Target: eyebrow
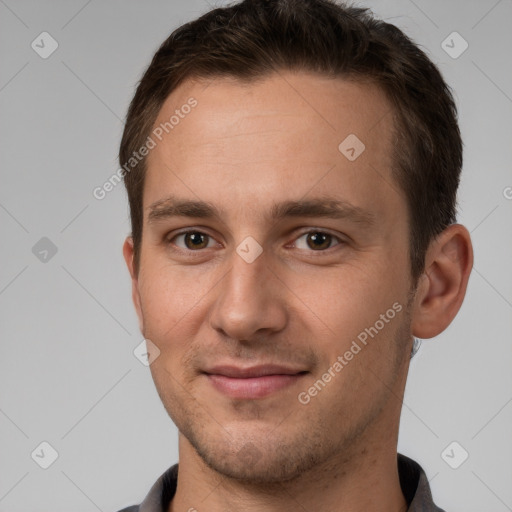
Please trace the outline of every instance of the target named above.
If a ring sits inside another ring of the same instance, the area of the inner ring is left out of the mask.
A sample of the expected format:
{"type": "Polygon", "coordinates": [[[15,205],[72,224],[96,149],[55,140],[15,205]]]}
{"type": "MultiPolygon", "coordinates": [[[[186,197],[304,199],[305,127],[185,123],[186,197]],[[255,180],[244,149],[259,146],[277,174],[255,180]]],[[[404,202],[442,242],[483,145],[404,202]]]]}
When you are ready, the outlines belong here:
{"type": "MultiPolygon", "coordinates": [[[[338,219],[344,219],[368,227],[375,225],[377,219],[375,214],[347,202],[331,197],[324,196],[307,200],[292,200],[276,203],[271,207],[270,219],[275,221],[292,217],[316,217],[338,219]]],[[[161,220],[174,217],[185,217],[222,220],[222,211],[209,202],[179,199],[171,196],[155,202],[148,207],[148,224],[154,224],[161,220]]]]}

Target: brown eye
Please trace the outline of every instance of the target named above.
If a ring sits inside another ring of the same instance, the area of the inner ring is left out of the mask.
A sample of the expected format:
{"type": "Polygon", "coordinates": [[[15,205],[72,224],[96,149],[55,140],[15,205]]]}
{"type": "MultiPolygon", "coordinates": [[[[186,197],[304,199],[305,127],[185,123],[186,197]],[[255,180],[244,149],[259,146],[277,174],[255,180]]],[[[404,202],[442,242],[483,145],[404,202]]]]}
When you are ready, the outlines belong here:
{"type": "Polygon", "coordinates": [[[211,237],[204,233],[197,231],[190,231],[182,233],[175,236],[170,242],[172,242],[179,247],[183,249],[192,250],[192,251],[207,248],[209,247],[209,242],[211,241],[211,237]],[[177,241],[182,239],[182,243],[177,243],[177,241]]]}
{"type": "Polygon", "coordinates": [[[190,249],[201,249],[207,247],[207,235],[198,232],[189,233],[185,234],[185,245],[190,249]]]}
{"type": "Polygon", "coordinates": [[[300,249],[309,249],[315,251],[320,251],[331,248],[334,245],[338,245],[340,242],[338,238],[328,233],[320,231],[310,231],[305,233],[298,238],[296,243],[296,247],[300,249]],[[333,241],[336,242],[333,245],[333,241]]]}
{"type": "Polygon", "coordinates": [[[309,247],[313,249],[324,249],[330,246],[331,239],[331,235],[324,233],[311,233],[313,234],[308,234],[307,241],[309,247]]]}

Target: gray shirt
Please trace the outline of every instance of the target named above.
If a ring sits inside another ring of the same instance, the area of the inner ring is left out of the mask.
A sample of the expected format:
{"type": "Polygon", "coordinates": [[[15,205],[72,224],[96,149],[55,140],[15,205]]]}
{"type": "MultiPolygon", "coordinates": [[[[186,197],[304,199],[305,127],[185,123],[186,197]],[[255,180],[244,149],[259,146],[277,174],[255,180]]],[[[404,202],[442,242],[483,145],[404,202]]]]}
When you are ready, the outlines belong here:
{"type": "MultiPolygon", "coordinates": [[[[401,489],[408,504],[408,508],[407,512],[445,512],[435,505],[433,501],[429,484],[426,475],[420,465],[413,460],[401,454],[397,454],[398,468],[401,489]]],[[[167,512],[170,503],[176,491],[178,468],[178,464],[175,464],[159,477],[141,504],[132,506],[119,511],[120,512],[167,512]]]]}

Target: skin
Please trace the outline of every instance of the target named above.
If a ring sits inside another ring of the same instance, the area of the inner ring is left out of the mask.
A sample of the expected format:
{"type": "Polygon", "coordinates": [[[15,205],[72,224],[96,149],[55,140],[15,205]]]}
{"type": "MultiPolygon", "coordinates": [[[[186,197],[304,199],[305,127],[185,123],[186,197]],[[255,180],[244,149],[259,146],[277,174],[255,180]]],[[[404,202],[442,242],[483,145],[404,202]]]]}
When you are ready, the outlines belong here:
{"type": "Polygon", "coordinates": [[[165,121],[193,95],[199,103],[150,153],[143,197],[144,218],[140,271],[134,272],[132,238],[126,238],[123,251],[132,278],[133,298],[143,335],[158,347],[161,353],[149,367],[164,406],[179,430],[179,475],[177,491],[168,511],[291,511],[302,510],[399,512],[408,508],[399,486],[396,458],[399,421],[413,335],[425,339],[441,333],[451,322],[463,302],[473,258],[469,232],[460,224],[451,225],[429,245],[424,273],[413,289],[410,272],[406,198],[391,177],[392,116],[389,102],[376,86],[300,72],[281,71],[249,85],[228,78],[184,82],[164,103],[155,126],[165,121]],[[292,385],[260,399],[233,399],[216,390],[201,370],[215,364],[246,366],[267,363],[283,364],[309,372],[292,385]],[[343,200],[373,215],[374,223],[368,226],[348,219],[304,216],[272,220],[269,216],[273,203],[328,196],[343,200]],[[403,307],[333,379],[305,405],[296,398],[321,378],[364,329],[374,325],[396,302],[403,307]],[[183,200],[207,201],[222,211],[220,218],[162,217],[150,223],[150,206],[172,195],[183,200]],[[349,161],[337,147],[351,133],[365,143],[365,151],[354,161],[349,161]],[[249,264],[235,250],[250,235],[264,251],[249,264]],[[208,235],[199,249],[177,230],[185,228],[208,235]],[[310,237],[319,231],[332,235],[319,250],[310,237]]]}

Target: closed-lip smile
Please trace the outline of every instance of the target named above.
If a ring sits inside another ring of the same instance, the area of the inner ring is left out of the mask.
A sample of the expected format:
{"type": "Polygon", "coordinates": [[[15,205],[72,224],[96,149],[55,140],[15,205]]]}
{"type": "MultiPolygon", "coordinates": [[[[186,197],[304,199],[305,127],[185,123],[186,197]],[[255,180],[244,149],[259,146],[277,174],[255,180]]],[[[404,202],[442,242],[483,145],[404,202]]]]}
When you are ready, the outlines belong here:
{"type": "Polygon", "coordinates": [[[243,399],[254,399],[263,398],[287,387],[293,384],[308,372],[299,368],[293,368],[283,365],[269,364],[246,367],[240,367],[229,365],[220,365],[212,367],[204,371],[213,387],[222,393],[232,398],[243,399]]]}

